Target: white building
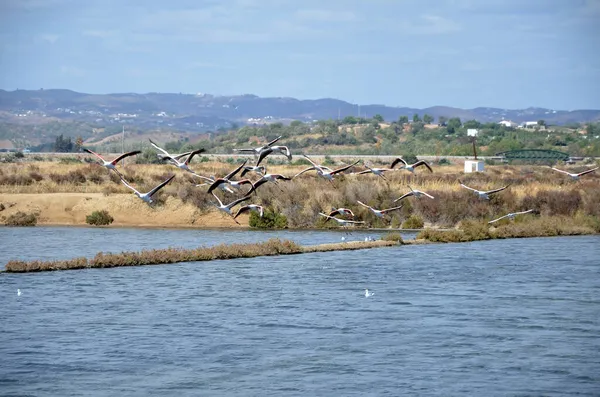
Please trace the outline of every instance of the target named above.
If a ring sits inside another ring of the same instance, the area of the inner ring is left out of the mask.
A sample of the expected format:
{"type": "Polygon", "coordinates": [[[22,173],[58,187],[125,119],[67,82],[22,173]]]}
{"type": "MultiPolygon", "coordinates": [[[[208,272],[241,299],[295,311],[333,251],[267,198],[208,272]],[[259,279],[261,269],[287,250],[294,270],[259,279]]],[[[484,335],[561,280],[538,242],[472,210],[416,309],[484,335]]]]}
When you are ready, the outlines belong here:
{"type": "Polygon", "coordinates": [[[499,124],[509,128],[515,128],[517,127],[517,123],[513,122],[509,120],[503,120],[498,123],[499,124]]]}
{"type": "Polygon", "coordinates": [[[484,172],[484,161],[482,160],[465,160],[464,167],[464,172],[467,173],[480,172],[484,172]]]}
{"type": "Polygon", "coordinates": [[[476,137],[478,135],[479,131],[478,129],[467,129],[467,135],[470,136],[476,137]]]}

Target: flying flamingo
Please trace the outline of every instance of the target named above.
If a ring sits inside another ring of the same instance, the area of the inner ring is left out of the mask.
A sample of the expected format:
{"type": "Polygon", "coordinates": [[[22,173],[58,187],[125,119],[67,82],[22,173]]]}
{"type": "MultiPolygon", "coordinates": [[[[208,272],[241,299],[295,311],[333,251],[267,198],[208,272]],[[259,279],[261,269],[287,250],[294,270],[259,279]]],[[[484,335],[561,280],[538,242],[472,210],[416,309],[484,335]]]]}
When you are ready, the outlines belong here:
{"type": "Polygon", "coordinates": [[[165,150],[160,147],[150,139],[149,140],[151,144],[151,145],[162,153],[158,153],[157,156],[162,160],[166,159],[167,158],[171,158],[177,160],[178,160],[190,154],[192,152],[190,151],[175,155],[170,154],[165,150]]]}
{"type": "Polygon", "coordinates": [[[348,215],[354,218],[354,214],[350,209],[341,207],[339,208],[332,208],[331,212],[327,215],[330,217],[334,217],[336,215],[342,215],[340,216],[348,215]]]}
{"type": "Polygon", "coordinates": [[[258,205],[254,204],[251,204],[240,207],[234,217],[235,220],[241,213],[252,211],[257,211],[259,212],[259,216],[262,218],[264,214],[264,210],[263,206],[258,205]]]}
{"type": "Polygon", "coordinates": [[[499,192],[506,189],[509,185],[500,188],[487,191],[483,191],[479,190],[466,186],[463,182],[459,180],[459,182],[461,186],[474,192],[478,195],[479,199],[484,199],[488,200],[490,199],[489,195],[499,192]]]}
{"type": "Polygon", "coordinates": [[[225,205],[214,193],[212,193],[213,197],[217,200],[219,204],[214,204],[218,209],[226,213],[231,216],[237,224],[240,224],[233,216],[231,209],[236,205],[240,203],[249,199],[250,195],[237,199],[228,204],[225,205]]]}
{"type": "Polygon", "coordinates": [[[498,221],[505,218],[509,218],[510,220],[514,220],[515,216],[517,215],[529,213],[533,212],[535,210],[529,209],[531,210],[522,211],[520,212],[510,213],[498,218],[488,222],[488,224],[490,224],[498,221]]]}
{"type": "Polygon", "coordinates": [[[279,174],[270,174],[266,173],[268,174],[263,175],[260,179],[253,183],[252,189],[248,192],[248,196],[249,195],[253,192],[260,186],[268,182],[272,182],[276,184],[278,184],[277,180],[291,180],[292,178],[279,174]]]}
{"type": "Polygon", "coordinates": [[[244,166],[242,172],[241,171],[240,177],[244,177],[248,172],[255,172],[262,176],[266,173],[266,167],[264,166],[244,166]]]}
{"type": "Polygon", "coordinates": [[[242,188],[240,187],[245,184],[249,184],[253,186],[252,182],[248,179],[237,181],[231,181],[231,177],[232,178],[244,167],[248,160],[246,160],[232,171],[225,176],[221,178],[214,179],[214,180],[207,191],[207,193],[211,193],[214,189],[223,185],[224,184],[228,184],[238,190],[242,188]]]}
{"type": "Polygon", "coordinates": [[[574,180],[579,180],[580,176],[590,173],[600,168],[600,167],[598,167],[591,169],[578,173],[572,173],[562,170],[552,167],[551,168],[551,169],[568,175],[574,180]]]}
{"type": "Polygon", "coordinates": [[[374,215],[380,218],[383,218],[388,213],[392,211],[402,209],[403,205],[386,209],[380,210],[378,210],[361,202],[362,201],[357,201],[358,203],[364,207],[369,209],[374,215]]]}
{"type": "Polygon", "coordinates": [[[102,156],[86,148],[82,148],[84,151],[96,156],[97,157],[103,162],[102,166],[106,167],[108,170],[112,170],[116,172],[117,174],[121,175],[121,174],[116,168],[116,164],[121,160],[127,157],[135,155],[140,153],[142,152],[138,150],[129,152],[122,154],[116,158],[114,160],[110,161],[105,160],[102,156]]]}
{"type": "Polygon", "coordinates": [[[382,178],[387,181],[383,173],[389,171],[395,171],[394,169],[390,168],[372,168],[365,164],[366,170],[356,173],[356,175],[371,173],[372,173],[382,178]]]}
{"type": "Polygon", "coordinates": [[[411,191],[394,200],[393,202],[397,202],[402,200],[403,199],[410,196],[415,196],[416,198],[420,198],[421,196],[425,196],[431,199],[435,198],[431,195],[425,192],[419,190],[413,189],[409,186],[408,186],[411,191]]]}
{"type": "Polygon", "coordinates": [[[405,169],[410,172],[414,173],[416,168],[420,166],[425,166],[430,172],[434,172],[433,171],[429,164],[423,160],[420,160],[414,163],[409,165],[404,159],[400,158],[396,158],[392,163],[390,167],[391,168],[393,169],[396,164],[401,163],[402,163],[400,169],[405,169]]]}
{"type": "Polygon", "coordinates": [[[292,159],[292,155],[288,147],[286,146],[272,146],[267,148],[260,151],[256,166],[260,166],[259,165],[264,158],[273,153],[279,153],[285,155],[288,159],[290,162],[292,159]]]}
{"type": "Polygon", "coordinates": [[[255,148],[251,148],[233,149],[234,151],[244,153],[250,153],[254,154],[255,157],[260,155],[261,151],[267,149],[272,145],[282,138],[282,136],[280,136],[275,139],[269,142],[265,145],[255,148]]]}
{"type": "Polygon", "coordinates": [[[148,192],[146,193],[141,193],[129,184],[125,180],[122,176],[120,178],[122,183],[127,187],[133,191],[135,195],[144,201],[149,204],[153,203],[152,196],[158,191],[171,181],[175,176],[174,174],[167,179],[148,192]]]}
{"type": "Polygon", "coordinates": [[[186,157],[184,161],[178,160],[172,157],[165,157],[166,159],[171,161],[172,164],[181,169],[189,172],[195,174],[189,167],[189,164],[194,156],[205,151],[205,149],[198,149],[193,151],[186,157]]]}
{"type": "Polygon", "coordinates": [[[337,169],[333,170],[323,166],[317,164],[312,161],[308,156],[304,155],[304,157],[313,165],[305,169],[291,178],[294,178],[308,171],[316,170],[318,175],[328,180],[333,183],[333,179],[334,175],[342,172],[358,164],[362,160],[358,160],[352,164],[346,165],[337,169]]]}
{"type": "Polygon", "coordinates": [[[319,212],[319,215],[323,216],[329,220],[333,220],[337,222],[341,227],[344,227],[350,225],[363,224],[366,222],[362,221],[358,221],[342,219],[327,215],[323,213],[319,212]]]}

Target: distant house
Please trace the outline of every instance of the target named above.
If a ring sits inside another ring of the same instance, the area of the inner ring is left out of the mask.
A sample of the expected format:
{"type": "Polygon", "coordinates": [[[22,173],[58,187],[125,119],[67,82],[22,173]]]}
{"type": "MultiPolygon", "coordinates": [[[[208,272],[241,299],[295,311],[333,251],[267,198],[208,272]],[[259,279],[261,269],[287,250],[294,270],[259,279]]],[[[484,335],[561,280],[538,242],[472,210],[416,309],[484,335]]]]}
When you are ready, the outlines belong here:
{"type": "Polygon", "coordinates": [[[470,136],[476,137],[478,135],[479,131],[478,129],[467,129],[467,135],[470,136]]]}
{"type": "Polygon", "coordinates": [[[519,127],[520,128],[535,129],[533,128],[540,129],[545,129],[545,126],[539,125],[537,121],[525,121],[527,122],[523,122],[519,127]]]}
{"type": "Polygon", "coordinates": [[[515,128],[517,127],[517,123],[513,122],[509,120],[503,120],[498,123],[499,124],[505,126],[503,127],[511,128],[515,128]]]}

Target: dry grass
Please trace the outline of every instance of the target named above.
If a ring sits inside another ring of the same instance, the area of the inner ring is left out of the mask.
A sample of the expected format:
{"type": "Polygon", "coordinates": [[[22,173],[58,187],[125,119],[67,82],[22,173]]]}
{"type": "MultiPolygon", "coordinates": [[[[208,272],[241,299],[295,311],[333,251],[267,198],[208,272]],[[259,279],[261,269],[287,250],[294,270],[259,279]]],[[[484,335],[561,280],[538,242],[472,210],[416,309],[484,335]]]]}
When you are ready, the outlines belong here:
{"type": "MultiPolygon", "coordinates": [[[[331,184],[311,171],[291,181],[281,182],[277,185],[268,183],[259,188],[251,200],[287,217],[289,228],[309,228],[319,224],[318,212],[327,211],[333,206],[353,208],[359,220],[365,220],[370,227],[397,227],[412,216],[422,219],[426,226],[454,227],[457,223],[465,219],[489,220],[506,213],[530,208],[538,210],[543,216],[566,215],[600,216],[600,172],[590,173],[577,182],[544,166],[487,166],[485,173],[464,174],[460,165],[437,167],[432,174],[419,168],[414,174],[401,170],[386,173],[387,182],[374,175],[341,175],[331,184]],[[357,205],[357,199],[379,209],[395,206],[394,199],[409,191],[408,186],[431,193],[436,199],[410,197],[404,201],[402,210],[393,212],[384,220],[375,217],[367,210],[357,205]],[[459,178],[470,187],[486,190],[510,184],[508,189],[492,197],[490,201],[480,200],[471,192],[459,186],[459,178]]],[[[27,164],[0,164],[0,193],[101,193],[107,196],[131,193],[114,174],[97,164],[48,162],[27,164]]],[[[157,203],[164,203],[170,197],[193,205],[203,214],[214,211],[214,198],[206,192],[206,187],[195,187],[195,177],[166,164],[131,164],[119,169],[140,191],[147,191],[173,173],[178,176],[158,194],[157,203]]],[[[224,162],[210,161],[205,163],[194,162],[191,167],[201,175],[222,177],[237,165],[224,162]]],[[[305,165],[267,164],[268,172],[291,176],[303,169],[305,165]]],[[[244,194],[222,195],[224,202],[244,194]]],[[[257,174],[248,174],[252,180],[258,179],[257,174]]],[[[586,167],[572,167],[574,172],[586,167]]],[[[350,159],[335,164],[351,163],[350,159]]],[[[355,171],[363,169],[359,163],[355,171]]]]}

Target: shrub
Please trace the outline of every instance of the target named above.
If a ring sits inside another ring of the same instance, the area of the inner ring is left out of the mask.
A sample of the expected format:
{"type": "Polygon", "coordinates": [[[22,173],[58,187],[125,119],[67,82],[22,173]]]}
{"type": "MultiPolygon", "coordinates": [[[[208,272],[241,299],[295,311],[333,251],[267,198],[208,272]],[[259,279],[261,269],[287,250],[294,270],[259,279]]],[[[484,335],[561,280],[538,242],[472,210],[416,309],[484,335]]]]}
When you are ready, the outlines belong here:
{"type": "Polygon", "coordinates": [[[29,174],[30,178],[38,182],[44,179],[43,175],[36,171],[31,171],[29,174]]]}
{"type": "Polygon", "coordinates": [[[275,211],[265,210],[262,218],[258,213],[253,211],[250,215],[249,222],[249,226],[251,227],[267,229],[282,229],[287,228],[288,222],[287,218],[282,214],[274,212],[275,211]]]}
{"type": "Polygon", "coordinates": [[[33,213],[26,213],[19,211],[18,212],[7,217],[5,224],[7,226],[35,226],[37,223],[37,215],[33,213]]]}
{"type": "Polygon", "coordinates": [[[100,226],[107,225],[111,224],[115,219],[109,214],[107,210],[102,210],[100,211],[95,211],[91,214],[86,216],[86,223],[92,225],[100,226]]]}
{"type": "Polygon", "coordinates": [[[399,232],[388,232],[390,233],[386,233],[381,239],[385,241],[395,241],[401,244],[403,244],[404,243],[401,235],[399,232]]]}
{"type": "Polygon", "coordinates": [[[402,227],[404,229],[420,229],[424,227],[424,222],[422,218],[420,216],[416,215],[411,215],[410,217],[403,222],[402,227]]]}

